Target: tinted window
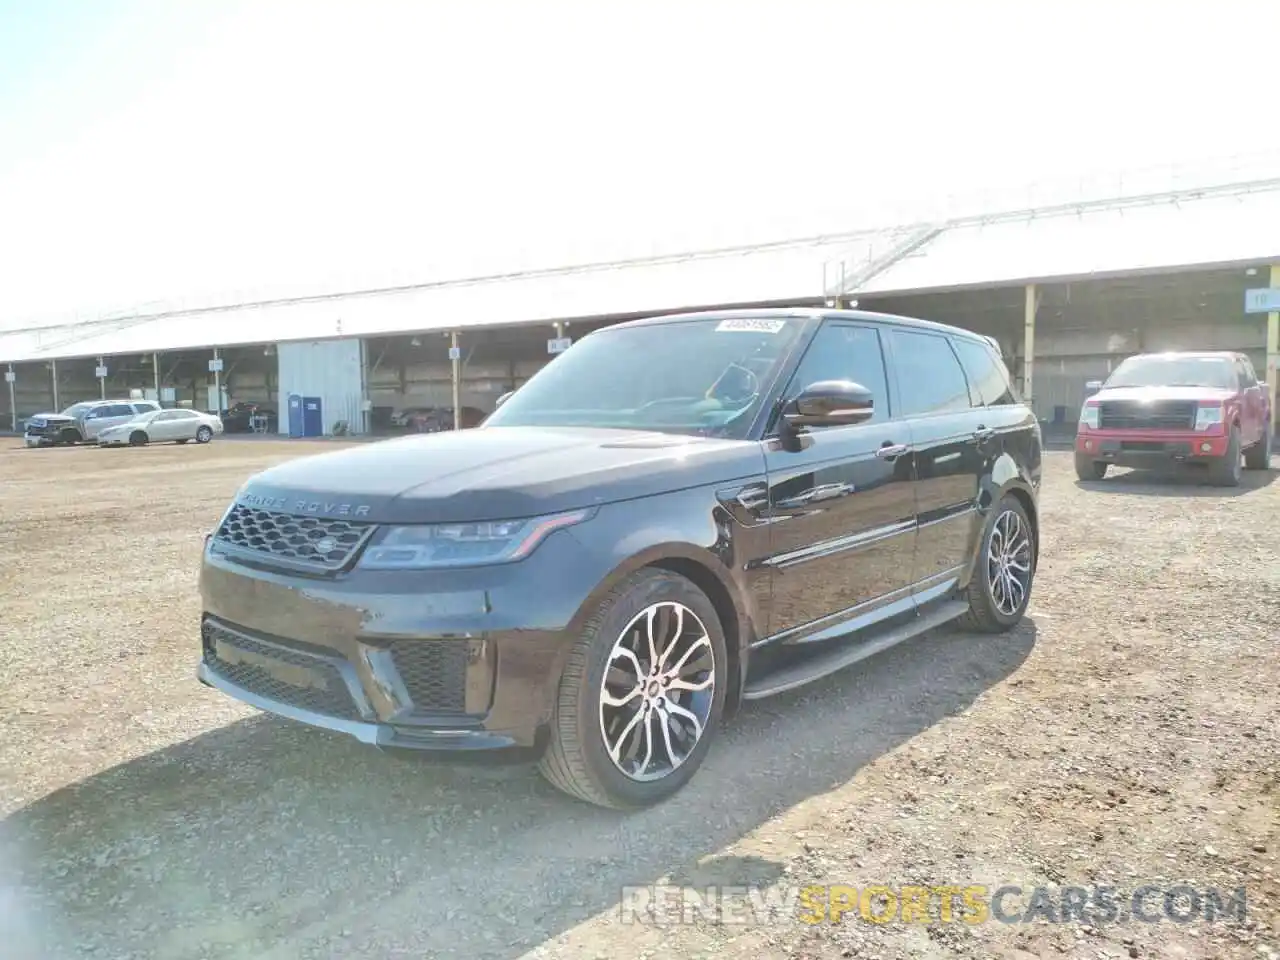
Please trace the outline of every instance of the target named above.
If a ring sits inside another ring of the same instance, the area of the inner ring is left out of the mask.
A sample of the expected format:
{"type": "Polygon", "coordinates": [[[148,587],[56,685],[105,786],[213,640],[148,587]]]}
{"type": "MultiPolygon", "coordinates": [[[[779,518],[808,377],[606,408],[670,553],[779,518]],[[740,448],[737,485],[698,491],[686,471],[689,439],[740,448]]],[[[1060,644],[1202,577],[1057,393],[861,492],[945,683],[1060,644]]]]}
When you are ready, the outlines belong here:
{"type": "Polygon", "coordinates": [[[903,408],[901,412],[905,417],[970,408],[971,401],[964,372],[947,339],[940,335],[894,330],[889,334],[893,339],[893,353],[903,408]]]}
{"type": "Polygon", "coordinates": [[[830,380],[846,380],[859,384],[872,392],[874,405],[873,421],[885,420],[889,415],[886,375],[879,336],[875,328],[828,321],[817,333],[808,348],[793,378],[786,394],[788,398],[794,397],[810,384],[830,380]]]}
{"type": "Polygon", "coordinates": [[[195,418],[196,414],[192,411],[188,410],[175,410],[169,412],[168,419],[179,420],[186,420],[195,418]]]}
{"type": "Polygon", "coordinates": [[[485,421],[485,429],[509,426],[580,426],[662,431],[739,438],[746,436],[805,322],[794,318],[755,316],[618,326],[592,332],[542,368],[485,421]]]}
{"type": "Polygon", "coordinates": [[[148,402],[141,402],[132,404],[134,411],[140,414],[154,411],[159,409],[158,405],[148,402]]]}
{"type": "Polygon", "coordinates": [[[964,369],[970,386],[974,405],[996,406],[1014,404],[1015,400],[1005,367],[994,351],[982,344],[965,339],[955,338],[952,343],[964,369]]]}
{"type": "Polygon", "coordinates": [[[127,404],[110,404],[98,409],[97,414],[100,417],[134,417],[133,409],[127,404]]]}

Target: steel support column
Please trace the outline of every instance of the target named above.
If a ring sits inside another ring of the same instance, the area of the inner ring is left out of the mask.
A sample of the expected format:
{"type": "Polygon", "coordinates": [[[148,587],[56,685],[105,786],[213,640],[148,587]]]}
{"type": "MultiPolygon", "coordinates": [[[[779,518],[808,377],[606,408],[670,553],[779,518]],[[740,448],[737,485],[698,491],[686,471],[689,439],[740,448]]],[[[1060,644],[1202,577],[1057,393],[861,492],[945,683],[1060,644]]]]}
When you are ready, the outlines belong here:
{"type": "MultiPolygon", "coordinates": [[[[1266,376],[1273,414],[1273,427],[1278,384],[1278,366],[1280,366],[1280,312],[1270,312],[1267,316],[1267,339],[1266,376]]],[[[1280,263],[1270,267],[1269,285],[1273,288],[1280,287],[1280,263]]]]}
{"type": "Polygon", "coordinates": [[[156,395],[156,403],[159,404],[161,399],[160,392],[161,378],[158,357],[158,353],[153,353],[153,373],[154,387],[156,395]]]}
{"type": "Polygon", "coordinates": [[[454,430],[461,429],[462,416],[461,411],[461,391],[460,387],[461,361],[458,334],[455,330],[450,336],[451,340],[450,357],[451,363],[452,395],[454,430]]]}
{"type": "Polygon", "coordinates": [[[7,371],[8,375],[6,376],[11,412],[11,431],[17,434],[18,422],[16,406],[16,375],[14,371],[13,365],[10,361],[7,366],[7,371]]]}
{"type": "Polygon", "coordinates": [[[1035,354],[1035,326],[1037,307],[1037,289],[1035,284],[1028,284],[1025,288],[1024,313],[1024,333],[1022,387],[1023,399],[1029,405],[1033,406],[1034,391],[1033,386],[1033,373],[1035,354]]]}
{"type": "MultiPolygon", "coordinates": [[[[105,381],[106,377],[99,377],[100,387],[100,399],[106,400],[105,381]]],[[[104,367],[104,362],[103,357],[99,356],[97,359],[97,367],[100,369],[104,367]]]]}
{"type": "Polygon", "coordinates": [[[213,358],[215,362],[214,376],[215,380],[216,404],[216,414],[221,419],[223,411],[222,396],[222,379],[221,370],[216,363],[220,360],[219,349],[215,346],[213,349],[213,358]]]}
{"type": "Polygon", "coordinates": [[[53,408],[54,412],[60,412],[59,395],[58,372],[57,362],[55,358],[50,363],[53,403],[53,408]]]}

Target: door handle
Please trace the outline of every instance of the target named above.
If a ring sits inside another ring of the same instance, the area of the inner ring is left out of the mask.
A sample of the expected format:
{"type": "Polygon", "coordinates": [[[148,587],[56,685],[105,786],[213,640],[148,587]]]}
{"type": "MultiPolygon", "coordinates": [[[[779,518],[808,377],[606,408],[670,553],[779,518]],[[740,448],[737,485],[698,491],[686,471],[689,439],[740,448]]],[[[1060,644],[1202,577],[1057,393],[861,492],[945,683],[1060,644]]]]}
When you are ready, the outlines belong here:
{"type": "Polygon", "coordinates": [[[973,435],[976,440],[980,442],[984,442],[993,438],[995,434],[995,429],[983,426],[979,426],[976,430],[973,435]]]}
{"type": "Polygon", "coordinates": [[[887,442],[876,450],[876,456],[881,459],[892,460],[908,452],[909,448],[907,444],[891,444],[887,442]]]}

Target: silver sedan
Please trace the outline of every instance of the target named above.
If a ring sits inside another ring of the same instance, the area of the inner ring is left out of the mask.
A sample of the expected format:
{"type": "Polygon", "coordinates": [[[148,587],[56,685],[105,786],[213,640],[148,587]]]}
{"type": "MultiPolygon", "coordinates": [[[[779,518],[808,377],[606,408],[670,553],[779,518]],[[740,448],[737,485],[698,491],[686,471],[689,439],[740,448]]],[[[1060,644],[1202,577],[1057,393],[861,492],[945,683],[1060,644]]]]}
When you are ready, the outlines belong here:
{"type": "Polygon", "coordinates": [[[110,428],[100,433],[97,439],[100,446],[143,445],[154,442],[173,442],[184,444],[192,440],[198,443],[207,443],[216,435],[223,433],[223,425],[219,417],[188,409],[170,409],[144,413],[127,422],[110,428]]]}

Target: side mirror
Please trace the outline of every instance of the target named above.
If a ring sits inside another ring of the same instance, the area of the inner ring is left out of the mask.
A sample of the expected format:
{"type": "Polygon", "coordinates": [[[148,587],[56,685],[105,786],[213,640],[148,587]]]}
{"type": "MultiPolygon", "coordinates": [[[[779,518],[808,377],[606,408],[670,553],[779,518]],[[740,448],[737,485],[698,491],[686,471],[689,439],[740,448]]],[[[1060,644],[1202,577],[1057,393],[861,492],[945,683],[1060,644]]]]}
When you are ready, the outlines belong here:
{"type": "Polygon", "coordinates": [[[512,396],[515,391],[508,391],[497,398],[495,405],[495,410],[500,407],[512,396]]]}
{"type": "Polygon", "coordinates": [[[795,398],[787,402],[782,411],[783,420],[793,431],[812,426],[852,425],[865,422],[874,415],[874,403],[872,393],[861,385],[850,381],[821,381],[809,385],[795,398]]]}
{"type": "Polygon", "coordinates": [[[1091,396],[1101,390],[1103,385],[1102,381],[1096,380],[1086,381],[1085,388],[1085,392],[1086,396],[1091,396]]]}

